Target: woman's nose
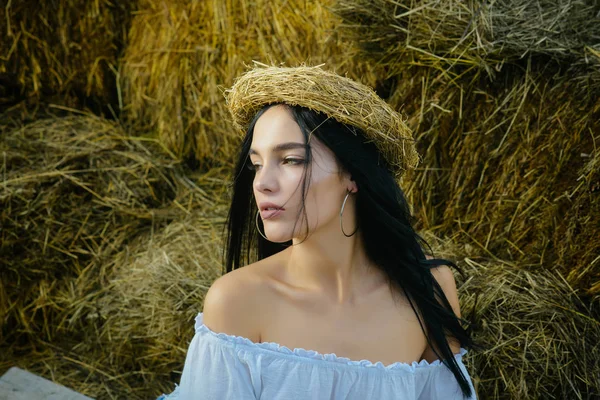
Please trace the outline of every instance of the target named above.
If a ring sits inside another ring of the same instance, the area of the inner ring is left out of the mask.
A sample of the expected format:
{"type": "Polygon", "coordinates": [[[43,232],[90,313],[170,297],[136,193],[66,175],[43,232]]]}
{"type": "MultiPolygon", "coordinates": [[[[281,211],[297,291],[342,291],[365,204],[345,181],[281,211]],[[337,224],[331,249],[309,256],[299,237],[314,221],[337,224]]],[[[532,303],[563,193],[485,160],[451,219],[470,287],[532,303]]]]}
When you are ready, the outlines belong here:
{"type": "Polygon", "coordinates": [[[278,189],[278,185],[276,173],[277,173],[276,168],[273,168],[267,165],[263,165],[256,173],[254,181],[254,185],[256,190],[262,192],[276,192],[278,189]]]}

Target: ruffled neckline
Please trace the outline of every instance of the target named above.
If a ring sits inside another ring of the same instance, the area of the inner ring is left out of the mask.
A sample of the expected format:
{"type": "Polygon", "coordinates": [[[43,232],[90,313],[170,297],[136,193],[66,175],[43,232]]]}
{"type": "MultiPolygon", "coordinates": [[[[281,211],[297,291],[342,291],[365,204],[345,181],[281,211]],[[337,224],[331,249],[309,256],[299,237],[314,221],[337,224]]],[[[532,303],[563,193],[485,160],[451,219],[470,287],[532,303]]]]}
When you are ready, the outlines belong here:
{"type": "MultiPolygon", "coordinates": [[[[219,339],[236,344],[243,344],[258,349],[263,349],[289,355],[294,355],[303,358],[318,360],[329,361],[341,364],[386,370],[404,370],[413,372],[417,369],[435,367],[443,364],[441,360],[436,360],[431,363],[424,359],[418,362],[414,361],[411,363],[399,362],[395,362],[386,366],[380,361],[374,363],[368,360],[362,360],[358,361],[343,357],[338,357],[335,353],[323,354],[313,350],[308,350],[301,348],[295,348],[292,350],[287,347],[274,342],[265,342],[257,343],[247,338],[240,336],[230,335],[223,333],[214,332],[203,323],[203,313],[201,312],[196,316],[195,323],[195,331],[207,333],[219,339]]],[[[459,353],[454,355],[458,362],[469,351],[461,347],[459,353]]]]}

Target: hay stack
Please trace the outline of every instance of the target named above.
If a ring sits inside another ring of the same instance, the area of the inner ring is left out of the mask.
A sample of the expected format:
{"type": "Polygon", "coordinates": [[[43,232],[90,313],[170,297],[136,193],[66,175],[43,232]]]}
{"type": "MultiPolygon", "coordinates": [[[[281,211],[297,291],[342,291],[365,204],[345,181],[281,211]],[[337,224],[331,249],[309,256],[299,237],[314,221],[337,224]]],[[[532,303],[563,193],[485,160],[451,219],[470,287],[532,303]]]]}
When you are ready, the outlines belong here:
{"type": "Polygon", "coordinates": [[[600,322],[589,317],[595,313],[577,294],[575,290],[559,275],[544,269],[529,271],[502,260],[482,256],[479,250],[470,245],[460,245],[449,238],[441,240],[429,232],[425,232],[424,236],[433,246],[438,256],[456,260],[465,274],[464,278],[456,273],[462,316],[475,322],[473,333],[475,340],[483,347],[483,351],[475,351],[466,356],[466,365],[473,378],[480,399],[590,399],[600,396],[600,322]]]}
{"type": "MultiPolygon", "coordinates": [[[[164,392],[170,392],[179,380],[188,345],[193,335],[193,318],[201,310],[204,296],[212,283],[221,273],[221,232],[226,213],[222,205],[207,203],[195,209],[187,216],[171,223],[164,228],[140,234],[111,259],[102,264],[94,274],[84,273],[71,283],[80,294],[61,291],[63,310],[60,316],[69,321],[63,330],[64,336],[52,343],[33,342],[42,352],[19,357],[13,356],[18,362],[42,375],[60,377],[61,382],[98,400],[114,398],[141,399],[154,398],[164,392]],[[98,274],[104,278],[99,282],[98,274]]],[[[218,195],[220,188],[214,188],[212,195],[218,195]]]]}
{"type": "Polygon", "coordinates": [[[415,205],[423,205],[418,211],[425,226],[436,227],[440,233],[463,232],[461,241],[473,244],[487,253],[522,265],[541,266],[552,271],[560,271],[575,288],[582,289],[593,295],[600,295],[600,267],[598,263],[600,227],[599,171],[600,153],[595,146],[600,128],[600,102],[587,106],[572,96],[573,83],[525,74],[503,89],[499,83],[489,85],[487,89],[465,85],[450,88],[451,83],[425,70],[423,82],[412,87],[410,80],[399,81],[399,88],[390,102],[397,104],[410,104],[424,162],[427,169],[408,178],[413,180],[412,197],[415,205]]]}
{"type": "Polygon", "coordinates": [[[65,307],[80,303],[78,296],[83,296],[74,283],[84,275],[92,274],[96,288],[107,277],[97,269],[138,234],[185,214],[198,202],[214,203],[184,175],[180,165],[160,149],[154,140],[130,139],[117,124],[90,115],[38,121],[15,130],[0,132],[0,151],[2,162],[0,196],[2,238],[0,248],[0,301],[1,319],[4,323],[0,332],[0,345],[26,344],[28,340],[55,340],[68,322],[64,313],[65,307]]]}
{"type": "Polygon", "coordinates": [[[459,0],[442,1],[338,0],[334,11],[343,18],[346,31],[361,47],[368,58],[386,65],[389,75],[395,75],[403,71],[407,63],[445,70],[451,69],[481,71],[492,77],[507,64],[526,65],[528,59],[534,59],[541,70],[551,65],[565,72],[585,90],[592,84],[594,90],[600,90],[600,5],[595,0],[571,1],[558,1],[498,0],[465,3],[459,0]]]}
{"type": "Polygon", "coordinates": [[[152,237],[146,235],[124,252],[118,255],[113,262],[114,270],[103,296],[98,299],[98,318],[101,325],[98,339],[104,348],[110,349],[110,354],[105,351],[99,352],[99,356],[121,371],[137,371],[139,375],[128,380],[142,398],[148,398],[172,391],[179,380],[187,349],[193,333],[193,323],[195,315],[202,310],[205,293],[222,271],[222,233],[226,212],[223,206],[202,212],[196,212],[189,218],[173,223],[152,237]]]}
{"type": "MultiPolygon", "coordinates": [[[[464,234],[459,241],[472,243],[488,254],[526,266],[543,266],[549,270],[561,272],[576,289],[581,289],[600,300],[600,241],[600,203],[598,196],[598,141],[600,126],[600,91],[581,82],[591,82],[593,71],[573,66],[585,59],[585,50],[597,45],[599,23],[594,23],[598,10],[588,2],[532,2],[516,7],[518,1],[490,2],[478,9],[456,2],[427,2],[365,1],[338,1],[349,35],[363,45],[363,56],[386,67],[391,95],[388,102],[410,116],[409,125],[415,132],[425,168],[406,178],[408,191],[424,228],[434,229],[440,235],[458,231],[464,234]],[[499,11],[513,7],[528,16],[538,15],[528,26],[514,10],[499,11]],[[541,23],[556,22],[556,30],[539,37],[547,26],[541,23]],[[380,5],[386,11],[374,13],[373,3],[380,5]],[[520,56],[529,45],[528,57],[520,56]],[[586,15],[589,21],[580,21],[586,15]]],[[[597,68],[588,56],[589,68],[597,68]]]]}
{"type": "Polygon", "coordinates": [[[119,103],[115,76],[117,60],[124,41],[133,2],[117,2],[102,0],[92,2],[79,0],[73,1],[57,0],[40,2],[34,5],[28,0],[12,0],[1,7],[0,18],[0,106],[10,106],[24,100],[45,98],[57,103],[72,107],[81,107],[85,106],[104,111],[108,114],[118,113],[119,103]]]}
{"type": "Polygon", "coordinates": [[[474,335],[487,350],[473,355],[468,365],[478,377],[479,397],[496,399],[535,398],[582,399],[600,397],[600,323],[589,316],[594,314],[561,276],[546,270],[530,272],[496,261],[488,261],[465,258],[463,265],[468,278],[461,288],[461,303],[465,313],[470,313],[476,308],[476,320],[480,325],[474,335]]]}
{"type": "MultiPolygon", "coordinates": [[[[63,307],[56,320],[66,320],[61,337],[49,342],[37,339],[32,340],[28,347],[9,346],[0,359],[0,371],[16,364],[57,381],[99,400],[113,398],[143,399],[154,398],[164,392],[170,392],[179,380],[187,348],[193,334],[193,318],[201,310],[204,296],[212,283],[221,273],[221,233],[226,213],[222,205],[207,203],[192,212],[187,216],[155,231],[140,234],[111,259],[102,264],[92,273],[85,271],[69,282],[70,290],[63,288],[51,299],[63,307]]],[[[218,175],[213,177],[209,175],[203,178],[212,195],[218,195],[220,188],[214,183],[219,181],[218,175]]]]}
{"type": "MultiPolygon", "coordinates": [[[[151,325],[133,308],[124,309],[124,295],[137,295],[131,286],[107,295],[108,288],[119,285],[115,269],[122,278],[135,278],[137,272],[163,283],[165,270],[158,268],[154,276],[148,270],[123,270],[120,262],[126,263],[128,251],[135,254],[156,249],[149,242],[158,246],[185,231],[196,248],[203,248],[196,240],[204,239],[219,222],[202,216],[225,199],[222,170],[209,171],[198,177],[161,148],[155,139],[130,138],[118,124],[92,116],[73,116],[61,118],[46,118],[18,128],[18,123],[4,125],[0,133],[0,152],[3,156],[0,194],[2,237],[0,252],[0,318],[3,322],[0,334],[0,372],[13,365],[18,365],[92,396],[103,398],[126,397],[140,389],[140,374],[149,373],[149,382],[158,374],[177,368],[179,350],[164,355],[156,372],[140,369],[137,357],[141,350],[156,356],[156,346],[166,346],[172,351],[175,333],[164,324],[151,325]],[[148,328],[157,328],[154,335],[171,337],[155,344],[134,339],[134,335],[150,335],[148,328]],[[154,233],[173,220],[180,221],[181,230],[169,227],[161,240],[152,242],[154,233]],[[112,320],[119,312],[134,311],[126,322],[112,320]]],[[[187,321],[182,314],[191,310],[178,303],[178,307],[165,306],[157,314],[171,318],[174,327],[185,325],[187,321]]],[[[173,294],[172,287],[157,297],[160,303],[167,294],[181,302],[181,290],[173,294]]],[[[140,283],[135,289],[152,293],[148,286],[140,283]]],[[[172,246],[179,247],[182,240],[173,239],[172,246]]],[[[148,317],[153,321],[153,312],[146,307],[148,317]]],[[[129,297],[129,306],[133,306],[133,297],[129,297]]],[[[181,251],[191,256],[187,247],[181,251]]]]}
{"type": "Polygon", "coordinates": [[[194,155],[202,163],[230,163],[237,142],[223,96],[223,90],[255,60],[271,65],[282,63],[292,67],[305,62],[311,65],[326,63],[327,68],[359,77],[363,83],[372,84],[373,76],[368,68],[357,68],[352,61],[352,48],[340,41],[335,29],[339,21],[326,8],[332,1],[308,2],[297,0],[258,0],[250,2],[201,2],[144,0],[139,2],[139,9],[132,21],[128,44],[123,58],[122,83],[127,115],[134,128],[143,131],[155,130],[163,144],[178,156],[194,155]]]}
{"type": "MultiPolygon", "coordinates": [[[[98,399],[151,397],[174,388],[193,332],[192,318],[201,308],[205,292],[220,272],[220,232],[224,216],[224,172],[215,169],[191,181],[188,168],[175,160],[193,153],[202,163],[230,164],[237,144],[222,93],[254,58],[269,64],[326,63],[326,67],[373,86],[412,119],[426,167],[406,180],[418,219],[438,233],[459,231],[471,249],[462,264],[469,277],[459,289],[464,316],[475,311],[481,327],[474,334],[488,349],[466,358],[481,397],[599,397],[598,311],[582,302],[556,271],[567,277],[571,285],[600,297],[598,249],[600,157],[597,150],[600,104],[593,90],[597,45],[587,40],[599,36],[592,18],[561,25],[542,42],[522,33],[513,48],[508,32],[535,26],[522,23],[518,13],[488,14],[458,2],[410,3],[375,1],[345,2],[359,18],[351,21],[359,32],[365,58],[379,65],[369,68],[355,60],[353,47],[334,31],[341,23],[325,8],[333,2],[309,3],[299,1],[201,2],[143,0],[132,24],[121,73],[126,120],[140,137],[134,140],[117,124],[89,116],[41,120],[21,128],[18,120],[0,126],[1,172],[0,319],[5,322],[0,333],[0,373],[15,363],[98,399]],[[162,145],[147,138],[148,128],[158,132],[162,145]],[[513,18],[502,26],[498,18],[513,18]],[[387,13],[392,5],[402,12],[387,13]],[[519,58],[525,45],[528,57],[519,58]]],[[[0,60],[6,71],[23,71],[17,88],[2,86],[0,96],[6,105],[19,101],[22,89],[33,95],[74,90],[76,96],[106,98],[105,74],[95,67],[116,58],[109,45],[118,39],[97,18],[116,18],[104,0],[76,8],[39,6],[40,23],[24,10],[25,2],[13,0],[0,22],[26,28],[13,35],[8,60],[0,60]],[[93,27],[100,33],[84,40],[93,27]],[[99,44],[86,53],[92,39],[99,44]]],[[[566,6],[589,3],[563,2],[550,13],[546,2],[536,2],[545,17],[577,18],[566,6]]],[[[516,2],[484,2],[509,9],[516,2]]],[[[523,2],[526,16],[533,9],[523,2]]]]}

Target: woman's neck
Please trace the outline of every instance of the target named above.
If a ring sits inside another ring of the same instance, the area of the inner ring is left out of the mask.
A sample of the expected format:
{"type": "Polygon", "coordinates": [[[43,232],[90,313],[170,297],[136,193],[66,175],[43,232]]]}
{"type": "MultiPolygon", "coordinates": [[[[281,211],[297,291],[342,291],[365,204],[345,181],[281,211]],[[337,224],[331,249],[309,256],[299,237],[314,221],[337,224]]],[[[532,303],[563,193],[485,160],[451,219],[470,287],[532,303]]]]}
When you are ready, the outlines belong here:
{"type": "Polygon", "coordinates": [[[386,280],[382,271],[376,268],[368,258],[364,249],[360,231],[350,237],[344,237],[337,226],[329,232],[321,230],[285,250],[289,254],[286,265],[288,278],[297,286],[302,287],[331,301],[331,306],[356,306],[372,291],[381,287],[386,280]]]}

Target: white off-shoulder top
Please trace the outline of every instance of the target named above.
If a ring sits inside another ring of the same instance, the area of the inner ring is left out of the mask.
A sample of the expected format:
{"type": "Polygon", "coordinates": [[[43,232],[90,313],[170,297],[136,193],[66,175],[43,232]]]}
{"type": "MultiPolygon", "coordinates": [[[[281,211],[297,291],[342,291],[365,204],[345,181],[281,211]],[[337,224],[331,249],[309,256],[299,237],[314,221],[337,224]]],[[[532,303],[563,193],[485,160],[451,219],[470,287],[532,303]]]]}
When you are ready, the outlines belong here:
{"type": "MultiPolygon", "coordinates": [[[[297,348],[293,350],[272,342],[256,343],[247,338],[214,332],[203,324],[203,316],[200,312],[196,318],[195,333],[188,350],[180,382],[171,394],[163,394],[157,400],[225,399],[246,400],[291,400],[295,399],[360,400],[370,399],[385,400],[399,399],[408,400],[418,399],[447,400],[464,398],[454,375],[439,359],[431,363],[424,360],[410,364],[398,362],[385,366],[380,362],[373,363],[367,360],[355,361],[333,354],[322,354],[315,351],[297,348]]],[[[462,347],[454,357],[470,385],[473,393],[469,400],[477,399],[471,379],[462,361],[462,356],[468,352],[462,347]]]]}

